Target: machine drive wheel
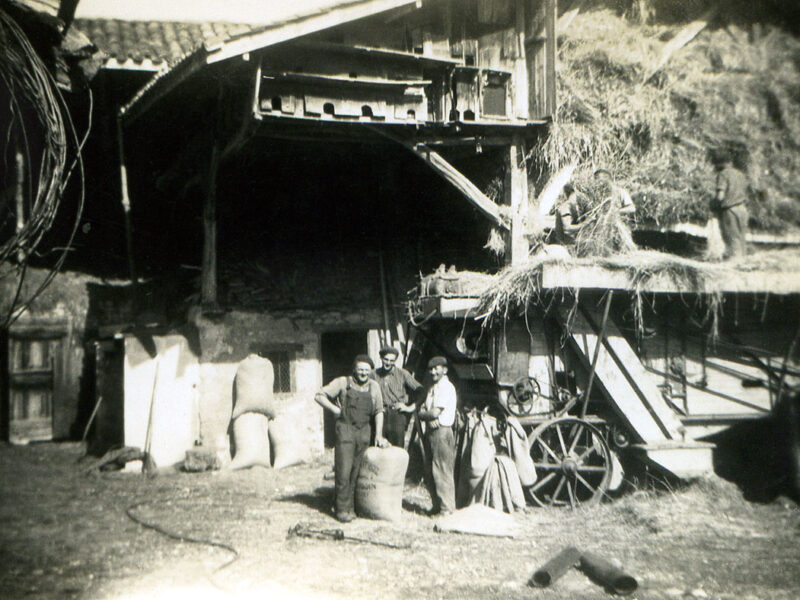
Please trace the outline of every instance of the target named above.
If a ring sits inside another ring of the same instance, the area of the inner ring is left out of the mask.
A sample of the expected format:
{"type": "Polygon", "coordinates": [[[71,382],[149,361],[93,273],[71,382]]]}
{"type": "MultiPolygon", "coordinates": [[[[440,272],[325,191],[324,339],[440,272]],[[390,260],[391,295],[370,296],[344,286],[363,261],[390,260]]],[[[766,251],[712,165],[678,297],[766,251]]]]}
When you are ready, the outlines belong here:
{"type": "Polygon", "coordinates": [[[522,417],[528,415],[531,411],[536,401],[540,398],[541,394],[539,383],[535,378],[529,377],[524,377],[514,383],[511,391],[508,396],[507,401],[508,410],[515,416],[522,417]]]}
{"type": "Polygon", "coordinates": [[[572,508],[597,502],[608,488],[612,469],[612,461],[610,451],[599,429],[587,422],[573,417],[562,417],[540,424],[528,437],[529,449],[534,462],[538,479],[527,491],[534,502],[541,506],[568,506],[572,508]]]}

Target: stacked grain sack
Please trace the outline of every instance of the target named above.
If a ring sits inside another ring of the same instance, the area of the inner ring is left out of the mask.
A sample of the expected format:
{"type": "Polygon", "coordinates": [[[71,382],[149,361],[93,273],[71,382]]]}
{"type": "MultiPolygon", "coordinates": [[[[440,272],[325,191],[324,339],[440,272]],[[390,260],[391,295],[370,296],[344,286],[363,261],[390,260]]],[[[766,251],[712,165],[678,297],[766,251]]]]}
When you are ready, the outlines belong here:
{"type": "Polygon", "coordinates": [[[268,420],[276,415],[273,403],[273,385],[274,375],[271,361],[252,353],[239,364],[234,381],[234,406],[232,416],[232,424],[235,454],[229,468],[234,470],[256,466],[270,467],[270,453],[268,420]]]}
{"type": "Polygon", "coordinates": [[[277,469],[311,461],[315,456],[313,441],[315,439],[314,430],[318,422],[319,411],[315,406],[311,406],[308,400],[290,397],[275,401],[276,416],[270,424],[269,433],[273,456],[273,467],[277,469]]]}

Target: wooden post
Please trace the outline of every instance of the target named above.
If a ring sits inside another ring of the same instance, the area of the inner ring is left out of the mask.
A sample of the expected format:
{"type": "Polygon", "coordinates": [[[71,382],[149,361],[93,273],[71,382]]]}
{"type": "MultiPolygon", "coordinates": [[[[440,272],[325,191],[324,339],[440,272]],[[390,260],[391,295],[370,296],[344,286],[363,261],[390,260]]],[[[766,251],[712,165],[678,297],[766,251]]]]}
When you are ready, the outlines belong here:
{"type": "Polygon", "coordinates": [[[131,206],[128,189],[127,170],[125,158],[123,130],[122,125],[121,118],[117,115],[116,123],[118,156],[119,160],[121,201],[124,213],[126,240],[126,247],[129,270],[129,274],[133,288],[134,302],[138,302],[137,280],[133,250],[133,236],[131,214],[131,206]]]}
{"type": "Polygon", "coordinates": [[[525,148],[520,136],[514,136],[514,142],[509,146],[508,159],[508,175],[505,188],[506,203],[511,209],[511,225],[509,249],[507,256],[510,264],[515,265],[523,263],[527,260],[529,251],[528,242],[526,235],[526,215],[528,200],[528,186],[527,173],[524,162],[525,148]]]}
{"type": "Polygon", "coordinates": [[[525,2],[516,2],[516,9],[515,35],[516,41],[516,57],[514,65],[514,111],[517,118],[527,120],[529,115],[527,58],[526,57],[526,37],[525,2]]]}
{"type": "Polygon", "coordinates": [[[557,42],[556,21],[557,5],[556,0],[546,0],[546,5],[545,26],[546,32],[545,51],[546,55],[545,66],[545,114],[550,116],[554,121],[556,118],[557,107],[556,100],[556,76],[557,42]]]}
{"type": "Polygon", "coordinates": [[[204,185],[203,212],[203,250],[201,268],[201,304],[204,310],[218,310],[217,265],[217,234],[216,201],[217,173],[219,165],[219,146],[215,138],[211,145],[208,168],[206,170],[204,185]]]}

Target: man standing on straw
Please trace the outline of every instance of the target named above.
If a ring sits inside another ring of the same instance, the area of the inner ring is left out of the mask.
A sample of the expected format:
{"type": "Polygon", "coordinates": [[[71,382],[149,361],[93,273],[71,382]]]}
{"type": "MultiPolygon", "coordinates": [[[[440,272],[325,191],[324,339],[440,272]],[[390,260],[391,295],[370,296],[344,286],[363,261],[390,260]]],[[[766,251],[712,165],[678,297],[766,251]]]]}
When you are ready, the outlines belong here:
{"type": "Polygon", "coordinates": [[[746,252],[746,236],[748,217],[748,212],[745,204],[747,184],[746,176],[740,171],[733,167],[730,153],[722,149],[714,149],[711,153],[711,161],[717,173],[715,195],[711,202],[712,213],[719,219],[721,233],[725,246],[724,258],[743,256],[746,252]]]}
{"type": "Polygon", "coordinates": [[[455,488],[454,475],[456,452],[456,440],[453,428],[455,421],[457,405],[456,389],[447,377],[447,360],[441,356],[435,356],[427,363],[433,384],[429,390],[425,401],[419,412],[419,418],[426,423],[426,441],[430,449],[431,469],[435,491],[433,502],[433,513],[448,514],[455,510],[455,488]]]}

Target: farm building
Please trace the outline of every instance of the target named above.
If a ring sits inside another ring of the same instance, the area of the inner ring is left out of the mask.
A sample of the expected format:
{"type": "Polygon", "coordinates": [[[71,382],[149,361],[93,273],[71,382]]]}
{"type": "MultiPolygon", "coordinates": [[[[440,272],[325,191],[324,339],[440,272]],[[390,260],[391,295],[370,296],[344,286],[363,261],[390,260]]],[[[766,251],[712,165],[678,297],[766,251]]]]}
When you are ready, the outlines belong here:
{"type": "Polygon", "coordinates": [[[553,104],[554,2],[475,2],[455,10],[451,3],[377,2],[299,2],[247,24],[140,23],[78,13],[74,24],[109,55],[94,84],[94,130],[84,154],[87,172],[86,232],[78,241],[73,265],[91,273],[83,278],[63,273],[10,328],[10,343],[12,359],[11,381],[20,381],[24,371],[55,365],[43,389],[9,392],[9,404],[22,406],[7,425],[14,440],[60,438],[81,433],[91,412],[108,444],[143,445],[150,402],[155,397],[153,453],[164,466],[181,460],[188,444],[226,447],[233,375],[239,361],[252,352],[271,358],[276,368],[275,394],[306,419],[315,452],[323,449],[322,415],[309,404],[321,382],[346,371],[354,353],[398,340],[405,291],[443,259],[471,270],[491,270],[498,264],[481,249],[492,226],[506,231],[519,219],[528,194],[523,159],[528,147],[543,135],[553,104]],[[502,185],[506,170],[513,175],[511,187],[502,185]],[[159,439],[172,448],[159,450],[159,439]]]}
{"type": "MultiPolygon", "coordinates": [[[[93,83],[92,132],[85,149],[87,201],[81,230],[65,269],[8,328],[4,433],[14,442],[82,436],[91,420],[96,453],[116,444],[143,447],[151,429],[152,454],[159,465],[177,464],[196,443],[228,457],[233,379],[239,361],[253,353],[270,358],[275,368],[274,394],[316,455],[331,438],[312,396],[322,383],[347,371],[353,354],[391,344],[408,347],[410,360],[426,358],[438,345],[448,350],[463,399],[477,404],[498,396],[506,405],[517,380],[533,377],[539,387],[535,406],[524,403],[522,418],[559,413],[562,390],[589,403],[573,402],[571,415],[604,417],[601,439],[637,447],[672,473],[710,468],[710,446],[694,443],[720,427],[770,412],[780,389],[767,373],[779,373],[797,327],[797,260],[791,251],[756,263],[715,265],[676,258],[665,267],[637,262],[640,257],[540,261],[529,254],[540,243],[547,178],[565,165],[551,150],[560,130],[571,144],[584,133],[585,120],[557,124],[556,24],[580,26],[582,16],[549,0],[306,1],[242,20],[232,10],[217,22],[188,21],[153,12],[136,21],[118,18],[102,1],[77,11],[74,25],[108,55],[93,83]],[[474,290],[461,287],[411,298],[412,328],[407,328],[406,292],[442,263],[470,272],[499,273],[474,290]],[[679,441],[695,452],[683,471],[657,450],[658,443],[681,451],[679,441]],[[705,314],[721,305],[715,338],[705,314]],[[490,234],[500,258],[483,248],[490,234]],[[501,297],[511,276],[511,295],[501,297]],[[601,403],[609,414],[592,412],[601,403]]],[[[691,238],[657,212],[642,211],[651,221],[632,233],[640,246],[683,249],[691,238]]],[[[634,181],[634,165],[622,171],[639,207],[647,207],[651,182],[634,181]]],[[[33,290],[44,275],[31,269],[21,290],[33,290]]],[[[4,280],[4,298],[12,298],[15,281],[4,280]]],[[[575,108],[575,89],[565,94],[575,108]]]]}

